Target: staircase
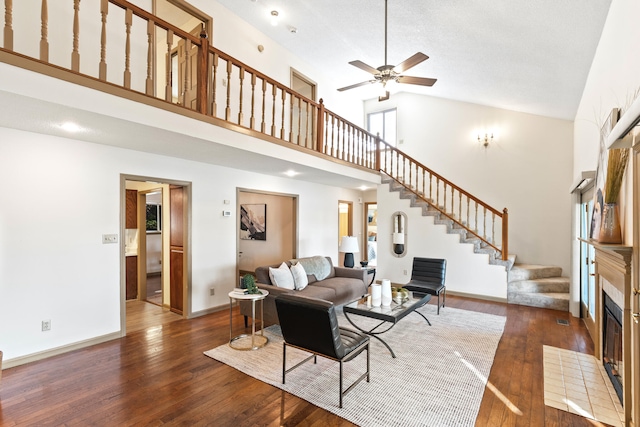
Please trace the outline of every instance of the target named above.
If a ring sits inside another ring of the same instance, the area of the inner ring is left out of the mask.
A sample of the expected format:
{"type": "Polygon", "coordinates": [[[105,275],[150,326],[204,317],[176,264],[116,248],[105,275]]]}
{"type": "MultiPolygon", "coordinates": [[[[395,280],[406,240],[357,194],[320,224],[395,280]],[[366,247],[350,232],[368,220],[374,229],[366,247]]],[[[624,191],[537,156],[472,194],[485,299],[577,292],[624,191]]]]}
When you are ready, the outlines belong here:
{"type": "Polygon", "coordinates": [[[422,209],[422,216],[433,216],[435,224],[445,225],[448,234],[456,234],[460,235],[460,242],[464,244],[472,244],[474,247],[474,253],[489,255],[489,263],[492,265],[499,265],[504,266],[507,271],[511,268],[515,261],[515,255],[509,256],[507,260],[502,260],[499,252],[485,243],[480,239],[474,236],[468,236],[468,232],[453,221],[445,216],[431,205],[425,201],[419,199],[414,193],[398,182],[387,175],[382,174],[382,184],[388,184],[390,192],[399,192],[400,199],[410,199],[410,206],[422,209]]]}
{"type": "Polygon", "coordinates": [[[569,297],[570,281],[568,277],[562,277],[562,269],[559,267],[525,264],[515,264],[508,272],[508,277],[507,300],[509,304],[514,304],[565,311],[569,311],[569,297]]]}
{"type": "Polygon", "coordinates": [[[388,184],[390,192],[399,192],[399,199],[409,199],[411,207],[420,208],[423,216],[433,216],[435,224],[445,225],[447,233],[460,235],[460,243],[474,245],[474,253],[489,255],[489,264],[505,266],[508,276],[507,299],[508,304],[514,304],[565,311],[569,311],[569,297],[570,281],[568,277],[562,277],[562,271],[561,267],[524,264],[515,264],[516,255],[510,255],[505,262],[500,257],[500,253],[474,236],[467,236],[468,232],[425,201],[421,199],[399,182],[384,174],[382,174],[382,184],[388,184]]]}

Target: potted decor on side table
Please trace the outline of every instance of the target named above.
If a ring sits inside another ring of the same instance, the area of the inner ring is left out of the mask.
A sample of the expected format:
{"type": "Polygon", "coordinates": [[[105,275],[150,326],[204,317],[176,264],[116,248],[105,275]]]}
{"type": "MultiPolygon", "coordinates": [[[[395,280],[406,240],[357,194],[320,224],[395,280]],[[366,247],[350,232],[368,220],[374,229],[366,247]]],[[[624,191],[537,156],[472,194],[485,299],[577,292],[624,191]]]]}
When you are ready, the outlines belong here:
{"type": "Polygon", "coordinates": [[[597,240],[601,243],[606,243],[617,244],[622,243],[622,237],[619,216],[618,199],[626,167],[628,162],[629,149],[611,149],[608,154],[607,169],[604,196],[604,206],[602,207],[600,232],[597,240]]]}
{"type": "Polygon", "coordinates": [[[247,290],[247,294],[259,294],[261,293],[260,289],[256,286],[255,281],[255,277],[251,274],[246,274],[243,276],[242,283],[242,287],[247,290]]]}

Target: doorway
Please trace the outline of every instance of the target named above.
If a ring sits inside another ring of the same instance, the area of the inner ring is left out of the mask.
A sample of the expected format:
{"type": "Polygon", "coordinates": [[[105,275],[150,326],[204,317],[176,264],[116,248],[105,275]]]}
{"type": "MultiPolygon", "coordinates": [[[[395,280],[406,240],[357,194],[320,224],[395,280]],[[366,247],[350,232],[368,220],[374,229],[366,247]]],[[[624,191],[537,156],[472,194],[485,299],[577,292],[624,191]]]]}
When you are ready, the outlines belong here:
{"type": "Polygon", "coordinates": [[[248,273],[254,274],[256,267],[274,264],[297,257],[297,243],[298,229],[297,223],[298,199],[297,195],[259,191],[247,189],[237,189],[237,196],[237,249],[237,269],[238,277],[248,273]]]}
{"type": "MultiPolygon", "coordinates": [[[[353,236],[353,203],[348,201],[338,201],[338,245],[341,246],[342,238],[346,236],[353,236]]],[[[337,249],[340,250],[340,247],[337,249]]]]}
{"type": "MultiPolygon", "coordinates": [[[[306,113],[308,110],[308,105],[302,102],[293,109],[292,128],[292,135],[294,135],[294,140],[292,142],[307,148],[315,149],[314,140],[316,115],[306,113]]],[[[316,101],[316,96],[317,84],[313,81],[292,68],[291,71],[291,89],[312,101],[316,101]]]]}
{"type": "Polygon", "coordinates": [[[147,327],[165,323],[169,319],[189,317],[190,311],[189,297],[190,293],[189,220],[191,183],[135,176],[121,176],[122,190],[127,200],[123,205],[125,221],[123,233],[124,239],[122,284],[126,303],[121,304],[121,323],[123,334],[130,330],[139,330],[141,326],[147,327]],[[136,279],[133,285],[132,278],[136,279]]]}
{"type": "Polygon", "coordinates": [[[140,194],[144,197],[145,205],[145,233],[146,241],[144,254],[147,255],[140,262],[146,264],[146,273],[142,284],[145,290],[144,295],[146,301],[159,306],[163,305],[162,249],[163,233],[162,213],[163,207],[163,188],[159,187],[148,192],[140,194]]]}
{"type": "Polygon", "coordinates": [[[587,243],[591,235],[592,222],[594,209],[594,187],[592,186],[581,193],[580,198],[580,279],[580,315],[593,337],[597,329],[595,323],[596,296],[595,269],[595,250],[592,244],[587,243]]]}
{"type": "Polygon", "coordinates": [[[367,260],[369,266],[377,266],[377,255],[378,251],[377,244],[377,202],[365,202],[364,207],[365,218],[364,219],[365,228],[364,233],[364,238],[365,242],[363,246],[366,250],[366,254],[363,254],[363,259],[367,260]]]}

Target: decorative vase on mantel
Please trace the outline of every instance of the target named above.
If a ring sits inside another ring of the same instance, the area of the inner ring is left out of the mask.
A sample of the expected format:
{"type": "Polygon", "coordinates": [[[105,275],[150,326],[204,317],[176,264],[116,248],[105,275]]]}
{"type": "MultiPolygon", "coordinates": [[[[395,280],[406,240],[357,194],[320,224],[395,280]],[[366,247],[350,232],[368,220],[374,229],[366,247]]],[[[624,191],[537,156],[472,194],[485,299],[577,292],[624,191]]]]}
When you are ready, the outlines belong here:
{"type": "Polygon", "coordinates": [[[604,203],[601,219],[601,225],[599,235],[597,240],[601,243],[619,244],[622,243],[621,226],[620,227],[618,204],[616,203],[604,203]]]}

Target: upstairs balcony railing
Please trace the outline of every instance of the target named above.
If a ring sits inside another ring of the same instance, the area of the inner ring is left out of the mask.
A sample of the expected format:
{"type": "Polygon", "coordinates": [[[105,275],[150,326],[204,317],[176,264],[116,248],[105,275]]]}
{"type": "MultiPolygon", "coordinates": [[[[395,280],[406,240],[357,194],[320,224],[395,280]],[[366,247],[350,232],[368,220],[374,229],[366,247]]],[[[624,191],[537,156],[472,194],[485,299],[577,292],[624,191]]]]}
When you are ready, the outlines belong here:
{"type": "Polygon", "coordinates": [[[412,190],[444,214],[500,252],[503,259],[507,259],[507,224],[506,211],[500,212],[466,192],[374,135],[325,108],[324,104],[305,97],[255,69],[210,45],[207,34],[199,28],[188,32],[124,0],[102,0],[82,3],[78,0],[40,0],[39,9],[31,5],[39,0],[23,1],[4,0],[3,47],[0,54],[16,55],[93,79],[171,103],[213,118],[223,125],[271,142],[314,153],[359,168],[386,173],[412,190]],[[461,215],[464,209],[475,211],[474,215],[461,215]],[[50,36],[49,28],[57,29],[50,36]]]}

